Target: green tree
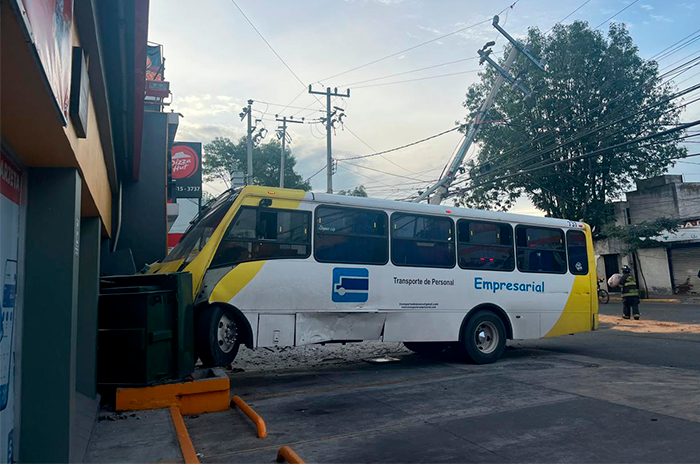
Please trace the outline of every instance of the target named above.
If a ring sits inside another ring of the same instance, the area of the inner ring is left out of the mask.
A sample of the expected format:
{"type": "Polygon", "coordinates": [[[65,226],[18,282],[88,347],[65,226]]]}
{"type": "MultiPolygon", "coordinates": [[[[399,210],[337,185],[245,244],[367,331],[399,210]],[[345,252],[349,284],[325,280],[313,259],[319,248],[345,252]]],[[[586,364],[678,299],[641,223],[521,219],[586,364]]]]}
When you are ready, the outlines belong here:
{"type": "Polygon", "coordinates": [[[343,190],[336,192],[340,195],[352,196],[361,197],[368,197],[368,195],[363,185],[359,185],[353,189],[343,190]]]}
{"type": "MultiPolygon", "coordinates": [[[[233,143],[229,138],[216,137],[212,142],[204,145],[203,177],[205,181],[220,180],[230,187],[232,173],[236,171],[242,171],[247,173],[247,147],[245,138],[241,138],[237,143],[233,143]]],[[[281,144],[276,140],[271,141],[253,148],[253,185],[279,186],[280,158],[281,144]]],[[[309,191],[311,187],[310,183],[302,178],[295,170],[296,160],[290,148],[286,147],[285,154],[285,187],[309,191]]]]}
{"type": "MultiPolygon", "coordinates": [[[[678,122],[680,110],[667,98],[674,90],[671,84],[662,84],[656,62],[643,60],[624,25],[611,24],[607,38],[601,32],[592,30],[585,21],[563,26],[558,24],[547,37],[536,28],[528,30],[528,40],[533,54],[548,63],[545,72],[538,71],[521,53],[510,72],[534,93],[527,99],[518,91],[504,86],[487,115],[475,140],[480,147],[478,156],[464,165],[470,181],[457,199],[459,205],[508,210],[520,196],[524,195],[549,216],[583,220],[599,228],[612,217],[608,203],[627,189],[633,180],[658,175],[665,171],[671,160],[684,156],[687,150],[678,146],[676,133],[614,149],[607,148],[672,127],[678,122]],[[522,169],[541,166],[558,161],[562,163],[519,175],[522,169]],[[604,148],[604,152],[596,156],[571,159],[604,148]],[[591,131],[609,123],[613,123],[599,131],[591,131]]],[[[490,66],[480,75],[480,81],[469,88],[464,105],[471,121],[497,77],[497,72],[490,66]]]]}

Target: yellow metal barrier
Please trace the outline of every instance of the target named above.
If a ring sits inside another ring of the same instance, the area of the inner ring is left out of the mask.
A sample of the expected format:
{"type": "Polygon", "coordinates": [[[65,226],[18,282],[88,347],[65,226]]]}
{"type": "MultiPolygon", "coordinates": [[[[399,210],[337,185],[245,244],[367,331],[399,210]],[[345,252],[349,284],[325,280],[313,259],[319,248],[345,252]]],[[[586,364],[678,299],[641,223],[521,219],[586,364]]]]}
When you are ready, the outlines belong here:
{"type": "Polygon", "coordinates": [[[276,459],[278,463],[282,463],[286,460],[289,464],[306,464],[289,446],[282,446],[278,451],[276,459]]]}
{"type": "Polygon", "coordinates": [[[193,445],[190,438],[181,413],[178,407],[171,405],[170,410],[171,416],[176,430],[177,436],[183,456],[185,464],[199,464],[199,460],[197,456],[193,445]]]}
{"type": "Polygon", "coordinates": [[[267,434],[266,426],[264,420],[249,406],[238,396],[235,394],[231,400],[231,406],[238,406],[253,422],[256,425],[259,438],[265,438],[267,434]]]}

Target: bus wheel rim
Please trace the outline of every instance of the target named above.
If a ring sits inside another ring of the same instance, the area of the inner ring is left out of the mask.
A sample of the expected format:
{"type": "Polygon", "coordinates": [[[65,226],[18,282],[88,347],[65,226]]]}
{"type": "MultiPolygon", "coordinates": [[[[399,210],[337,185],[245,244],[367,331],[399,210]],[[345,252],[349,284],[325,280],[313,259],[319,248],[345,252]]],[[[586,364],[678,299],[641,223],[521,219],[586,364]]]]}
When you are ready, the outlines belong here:
{"type": "Polygon", "coordinates": [[[231,317],[227,314],[223,314],[218,322],[217,331],[217,342],[220,350],[227,354],[232,351],[236,342],[236,330],[235,323],[231,317]]]}
{"type": "Polygon", "coordinates": [[[482,354],[492,354],[496,349],[499,342],[499,333],[497,328],[492,322],[484,321],[478,325],[475,331],[474,341],[477,348],[482,354]]]}

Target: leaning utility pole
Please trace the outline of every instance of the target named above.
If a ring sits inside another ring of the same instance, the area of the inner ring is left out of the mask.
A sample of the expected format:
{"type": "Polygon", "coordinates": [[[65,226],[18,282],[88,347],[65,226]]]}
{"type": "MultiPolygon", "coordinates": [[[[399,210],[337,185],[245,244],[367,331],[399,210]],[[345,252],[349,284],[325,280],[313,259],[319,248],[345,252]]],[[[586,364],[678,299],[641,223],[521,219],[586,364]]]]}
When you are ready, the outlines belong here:
{"type": "Polygon", "coordinates": [[[327,193],[333,193],[332,181],[333,169],[333,165],[331,137],[334,120],[332,119],[338,110],[345,111],[340,108],[335,107],[331,113],[331,96],[338,96],[348,98],[350,97],[350,89],[346,89],[346,94],[339,94],[337,88],[332,92],[330,87],[327,87],[325,92],[315,91],[312,90],[312,86],[310,83],[309,88],[309,94],[326,95],[326,118],[327,142],[327,193]]]}
{"type": "Polygon", "coordinates": [[[518,87],[526,96],[530,96],[530,91],[524,87],[508,73],[519,53],[523,54],[543,72],[545,66],[531,55],[527,46],[524,47],[498,25],[499,18],[496,14],[493,19],[493,26],[510,41],[513,46],[508,55],[503,67],[499,66],[489,55],[493,52],[489,49],[496,43],[492,41],[487,43],[478,53],[480,57],[480,64],[486,61],[493,66],[500,74],[496,80],[493,87],[474,118],[456,155],[443,177],[435,184],[420,195],[414,202],[419,202],[434,194],[430,199],[430,204],[440,204],[447,196],[449,187],[454,180],[455,176],[467,153],[496,96],[505,80],[509,81],[512,85],[518,87]]]}
{"type": "Polygon", "coordinates": [[[287,128],[287,123],[304,123],[304,117],[300,120],[294,120],[292,115],[288,120],[285,115],[281,120],[276,114],[275,117],[277,122],[282,122],[282,125],[278,129],[277,133],[281,140],[281,149],[280,172],[280,188],[284,188],[285,157],[285,144],[287,136],[286,130],[287,128]]]}

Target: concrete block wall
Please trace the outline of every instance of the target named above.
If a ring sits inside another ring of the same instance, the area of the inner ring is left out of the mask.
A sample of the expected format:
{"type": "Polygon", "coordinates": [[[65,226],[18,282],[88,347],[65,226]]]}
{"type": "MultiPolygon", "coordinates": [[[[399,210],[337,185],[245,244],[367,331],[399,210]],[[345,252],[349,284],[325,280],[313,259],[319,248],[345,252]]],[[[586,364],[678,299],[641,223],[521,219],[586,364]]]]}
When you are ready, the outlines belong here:
{"type": "Polygon", "coordinates": [[[646,286],[650,293],[669,294],[673,293],[669,266],[668,263],[668,256],[665,248],[657,248],[641,249],[637,252],[641,269],[639,273],[640,287],[643,288],[643,281],[646,281],[646,286]]]}

